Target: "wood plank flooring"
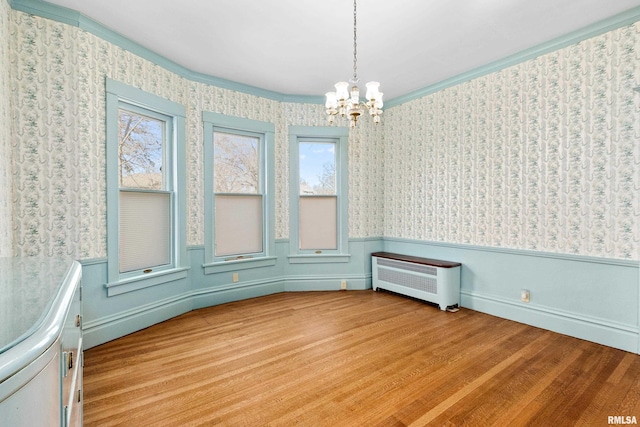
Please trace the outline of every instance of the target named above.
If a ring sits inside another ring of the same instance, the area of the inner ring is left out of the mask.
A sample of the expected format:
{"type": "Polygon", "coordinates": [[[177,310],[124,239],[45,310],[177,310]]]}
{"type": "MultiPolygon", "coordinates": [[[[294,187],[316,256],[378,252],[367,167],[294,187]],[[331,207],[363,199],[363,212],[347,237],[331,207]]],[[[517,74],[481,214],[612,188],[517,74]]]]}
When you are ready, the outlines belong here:
{"type": "Polygon", "coordinates": [[[442,312],[434,306],[386,292],[361,291],[283,293],[193,311],[144,330],[85,351],[84,414],[85,426],[178,426],[201,425],[247,426],[420,426],[424,425],[469,426],[561,426],[566,425],[607,426],[609,416],[635,416],[640,423],[640,356],[465,309],[455,313],[442,312]]]}

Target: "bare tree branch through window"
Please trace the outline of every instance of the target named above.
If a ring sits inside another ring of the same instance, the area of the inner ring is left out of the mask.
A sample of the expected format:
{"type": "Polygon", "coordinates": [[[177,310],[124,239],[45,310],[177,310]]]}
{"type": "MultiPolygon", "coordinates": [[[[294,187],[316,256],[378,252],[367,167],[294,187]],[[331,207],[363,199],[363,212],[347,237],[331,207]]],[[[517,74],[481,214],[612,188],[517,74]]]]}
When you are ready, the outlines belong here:
{"type": "Polygon", "coordinates": [[[259,192],[259,138],[248,136],[214,132],[214,193],[246,193],[255,194],[259,192]]]}
{"type": "Polygon", "coordinates": [[[165,122],[154,118],[148,117],[125,110],[119,109],[119,147],[120,187],[131,188],[153,189],[158,190],[163,189],[162,163],[163,157],[163,146],[165,122]]]}

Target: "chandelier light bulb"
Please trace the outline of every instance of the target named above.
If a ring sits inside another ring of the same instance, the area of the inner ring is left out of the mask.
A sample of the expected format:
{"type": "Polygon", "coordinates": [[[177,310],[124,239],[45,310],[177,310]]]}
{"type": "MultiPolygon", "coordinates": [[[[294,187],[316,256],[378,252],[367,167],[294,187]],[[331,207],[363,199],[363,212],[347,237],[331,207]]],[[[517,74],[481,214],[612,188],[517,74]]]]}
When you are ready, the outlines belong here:
{"type": "Polygon", "coordinates": [[[335,84],[336,91],[336,95],[338,100],[341,101],[347,100],[349,97],[348,83],[346,82],[339,82],[335,84]]]}
{"type": "Polygon", "coordinates": [[[335,84],[335,92],[332,91],[325,94],[326,98],[325,107],[328,115],[329,123],[333,124],[335,116],[339,114],[343,117],[349,116],[350,124],[351,128],[355,128],[358,118],[366,109],[372,117],[375,124],[379,123],[383,105],[382,98],[383,94],[379,90],[380,83],[373,81],[366,84],[366,102],[360,102],[360,91],[357,85],[359,80],[357,74],[357,0],[354,0],[353,5],[354,26],[353,27],[354,40],[353,47],[353,76],[350,82],[354,84],[349,90],[349,83],[343,81],[335,84]]]}
{"type": "Polygon", "coordinates": [[[378,98],[379,91],[379,87],[380,83],[379,82],[371,81],[373,82],[368,82],[366,85],[367,89],[366,94],[366,99],[369,101],[374,100],[378,98]]]}
{"type": "Polygon", "coordinates": [[[325,107],[330,110],[338,108],[337,107],[337,97],[335,92],[328,92],[324,95],[326,96],[326,100],[325,107]]]}

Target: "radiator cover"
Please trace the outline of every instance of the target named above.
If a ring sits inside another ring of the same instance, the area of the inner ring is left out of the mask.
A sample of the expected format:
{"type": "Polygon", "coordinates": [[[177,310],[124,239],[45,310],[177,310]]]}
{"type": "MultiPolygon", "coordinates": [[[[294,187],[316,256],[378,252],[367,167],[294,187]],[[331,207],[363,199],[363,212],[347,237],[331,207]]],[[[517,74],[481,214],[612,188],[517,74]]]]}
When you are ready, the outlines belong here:
{"type": "Polygon", "coordinates": [[[372,285],[375,292],[379,288],[395,292],[437,304],[441,310],[445,310],[449,307],[459,305],[460,293],[460,266],[446,268],[380,257],[372,256],[372,285]]]}

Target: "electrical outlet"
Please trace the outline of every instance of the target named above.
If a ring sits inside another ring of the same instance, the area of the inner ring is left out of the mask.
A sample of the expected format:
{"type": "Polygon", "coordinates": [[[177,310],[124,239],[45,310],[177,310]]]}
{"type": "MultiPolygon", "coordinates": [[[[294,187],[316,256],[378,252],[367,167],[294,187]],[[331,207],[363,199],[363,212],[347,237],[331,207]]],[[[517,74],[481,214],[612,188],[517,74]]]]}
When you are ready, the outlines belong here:
{"type": "Polygon", "coordinates": [[[234,283],[238,282],[239,280],[239,275],[236,271],[236,273],[233,273],[233,275],[232,279],[234,283]]]}
{"type": "Polygon", "coordinates": [[[521,301],[524,302],[529,303],[530,301],[530,291],[525,289],[521,290],[521,301]]]}
{"type": "Polygon", "coordinates": [[[346,290],[347,288],[347,282],[346,280],[342,280],[341,283],[341,290],[346,290]]]}

